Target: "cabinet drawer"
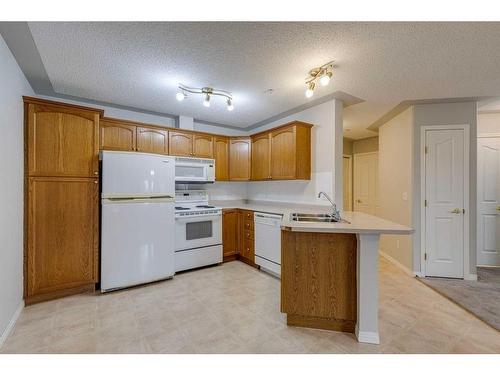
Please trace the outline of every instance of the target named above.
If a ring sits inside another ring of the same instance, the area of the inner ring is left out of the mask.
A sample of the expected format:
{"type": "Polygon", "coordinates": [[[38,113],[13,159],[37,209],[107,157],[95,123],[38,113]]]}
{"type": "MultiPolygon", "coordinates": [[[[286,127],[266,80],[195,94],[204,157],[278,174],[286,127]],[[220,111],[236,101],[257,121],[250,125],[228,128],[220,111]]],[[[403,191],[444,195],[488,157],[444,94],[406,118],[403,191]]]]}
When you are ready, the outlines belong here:
{"type": "Polygon", "coordinates": [[[247,230],[245,229],[243,233],[243,237],[245,241],[248,240],[252,240],[253,242],[254,236],[254,231],[252,230],[247,230]]]}
{"type": "Polygon", "coordinates": [[[254,222],[255,221],[246,219],[244,222],[244,230],[247,230],[254,231],[254,222]]]}
{"type": "Polygon", "coordinates": [[[254,219],[254,212],[252,211],[243,210],[242,213],[245,221],[246,220],[253,221],[254,219]]]}
{"type": "Polygon", "coordinates": [[[246,258],[253,261],[254,259],[254,240],[252,239],[248,239],[250,240],[244,240],[244,245],[242,251],[243,252],[242,255],[246,258]]]}

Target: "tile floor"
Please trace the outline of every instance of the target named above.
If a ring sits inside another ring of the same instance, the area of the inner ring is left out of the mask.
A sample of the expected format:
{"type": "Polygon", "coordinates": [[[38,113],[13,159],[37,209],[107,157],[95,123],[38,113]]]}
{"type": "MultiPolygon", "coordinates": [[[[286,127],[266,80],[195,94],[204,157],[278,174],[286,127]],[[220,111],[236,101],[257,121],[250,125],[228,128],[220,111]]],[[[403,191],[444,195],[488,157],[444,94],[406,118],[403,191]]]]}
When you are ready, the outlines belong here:
{"type": "Polygon", "coordinates": [[[381,258],[380,276],[380,325],[381,345],[359,344],[352,334],[300,328],[286,327],[284,315],[279,312],[279,280],[237,261],[218,266],[177,275],[173,280],[105,295],[82,295],[44,303],[28,307],[23,311],[13,332],[2,348],[2,353],[500,353],[500,333],[464,310],[416,280],[411,278],[381,258]]]}

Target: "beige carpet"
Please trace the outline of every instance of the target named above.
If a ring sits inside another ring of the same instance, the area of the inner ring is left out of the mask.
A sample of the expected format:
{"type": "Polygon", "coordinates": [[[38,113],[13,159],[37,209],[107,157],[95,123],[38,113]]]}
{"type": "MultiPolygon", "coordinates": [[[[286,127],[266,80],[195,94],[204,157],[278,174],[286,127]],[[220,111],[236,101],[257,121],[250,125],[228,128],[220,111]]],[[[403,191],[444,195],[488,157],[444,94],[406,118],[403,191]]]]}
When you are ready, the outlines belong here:
{"type": "Polygon", "coordinates": [[[478,281],[468,281],[464,280],[428,277],[419,279],[422,282],[470,312],[494,328],[500,331],[500,268],[492,268],[478,267],[478,281]]]}

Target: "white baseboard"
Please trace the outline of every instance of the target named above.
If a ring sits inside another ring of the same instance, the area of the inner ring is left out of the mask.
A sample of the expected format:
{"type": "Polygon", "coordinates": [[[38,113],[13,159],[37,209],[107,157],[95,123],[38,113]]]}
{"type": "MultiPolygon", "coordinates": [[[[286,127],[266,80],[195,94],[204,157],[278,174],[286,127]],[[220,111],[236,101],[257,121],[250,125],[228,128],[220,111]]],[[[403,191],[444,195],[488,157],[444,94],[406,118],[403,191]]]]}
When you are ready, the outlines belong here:
{"type": "Polygon", "coordinates": [[[412,271],[407,267],[401,263],[397,260],[386,253],[384,251],[380,250],[379,252],[381,256],[382,256],[391,263],[398,267],[399,268],[406,274],[412,277],[416,276],[416,273],[412,271]]]}
{"type": "Polygon", "coordinates": [[[477,281],[477,274],[467,274],[464,276],[464,280],[473,281],[477,281]]]}
{"type": "Polygon", "coordinates": [[[0,348],[1,348],[9,336],[15,326],[16,323],[24,307],[24,300],[22,300],[13,315],[9,323],[0,337],[0,348]]]}
{"type": "Polygon", "coordinates": [[[355,330],[355,334],[357,338],[358,342],[372,344],[380,344],[379,332],[363,331],[359,331],[358,327],[356,324],[355,330]]]}

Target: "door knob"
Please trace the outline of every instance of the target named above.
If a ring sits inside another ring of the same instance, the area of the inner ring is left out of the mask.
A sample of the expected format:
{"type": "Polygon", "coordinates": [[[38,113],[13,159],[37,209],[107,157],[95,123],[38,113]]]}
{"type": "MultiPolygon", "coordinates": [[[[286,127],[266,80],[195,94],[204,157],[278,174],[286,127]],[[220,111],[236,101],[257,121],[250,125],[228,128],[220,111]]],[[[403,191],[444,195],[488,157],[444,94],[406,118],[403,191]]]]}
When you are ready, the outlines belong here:
{"type": "Polygon", "coordinates": [[[357,203],[361,203],[363,202],[359,199],[357,199],[356,201],[357,203]]]}
{"type": "Polygon", "coordinates": [[[456,208],[452,210],[451,213],[457,214],[461,214],[462,213],[462,209],[458,208],[456,208]]]}

